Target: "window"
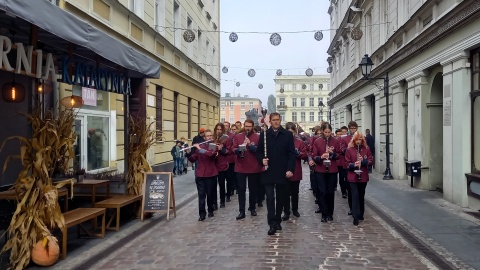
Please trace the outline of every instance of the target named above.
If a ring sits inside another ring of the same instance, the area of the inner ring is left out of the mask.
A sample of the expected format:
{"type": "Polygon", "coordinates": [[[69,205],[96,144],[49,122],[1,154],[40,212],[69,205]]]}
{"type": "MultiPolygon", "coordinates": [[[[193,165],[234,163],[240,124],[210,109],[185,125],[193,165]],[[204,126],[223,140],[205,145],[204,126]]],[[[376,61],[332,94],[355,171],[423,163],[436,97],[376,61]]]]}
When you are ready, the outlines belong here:
{"type": "Polygon", "coordinates": [[[314,90],[314,84],[310,84],[310,90],[314,90]]]}
{"type": "Polygon", "coordinates": [[[318,120],[319,122],[322,121],[323,117],[323,112],[318,112],[318,120]]]}
{"type": "Polygon", "coordinates": [[[173,16],[174,36],[174,46],[177,46],[175,47],[180,48],[181,46],[181,37],[182,33],[181,28],[181,22],[180,5],[175,1],[174,0],[173,7],[173,16]]]}
{"type": "Polygon", "coordinates": [[[202,35],[202,31],[199,29],[198,28],[197,35],[198,36],[197,38],[198,42],[197,47],[197,57],[198,61],[200,61],[200,57],[203,57],[204,53],[203,52],[203,46],[202,35]]]}
{"type": "Polygon", "coordinates": [[[285,85],[284,84],[280,84],[280,89],[284,89],[285,91],[285,85]]]}
{"type": "Polygon", "coordinates": [[[109,168],[109,151],[110,137],[109,132],[110,128],[109,124],[110,120],[110,117],[92,116],[86,116],[87,122],[87,128],[88,132],[87,137],[87,171],[90,171],[103,168],[109,168]]]}
{"type": "Polygon", "coordinates": [[[296,87],[297,85],[296,84],[292,84],[292,90],[295,91],[296,91],[296,87]]]}
{"type": "Polygon", "coordinates": [[[242,116],[240,119],[241,122],[243,123],[245,120],[245,116],[242,116]]]}
{"type": "Polygon", "coordinates": [[[230,116],[229,121],[232,125],[234,122],[234,117],[232,116],[230,116]]]}
{"type": "Polygon", "coordinates": [[[224,121],[225,123],[225,118],[223,116],[221,119],[222,124],[224,121]]]}
{"type": "Polygon", "coordinates": [[[254,107],[253,102],[249,102],[249,109],[253,109],[254,107]]]}
{"type": "Polygon", "coordinates": [[[209,59],[210,53],[209,48],[210,44],[209,40],[206,40],[206,45],[205,49],[206,51],[204,55],[204,62],[203,62],[205,66],[207,63],[207,59],[209,59]]]}
{"type": "Polygon", "coordinates": [[[143,19],[144,9],[144,0],[129,0],[129,9],[133,12],[139,17],[143,19]]]}
{"type": "Polygon", "coordinates": [[[301,112],[301,121],[303,122],[307,121],[304,119],[306,119],[306,115],[305,112],[301,112]]]}
{"type": "Polygon", "coordinates": [[[292,112],[292,122],[297,122],[297,112],[292,112]]]}
{"type": "Polygon", "coordinates": [[[297,107],[297,98],[292,98],[292,107],[297,107]]]}
{"type": "Polygon", "coordinates": [[[301,98],[301,107],[305,107],[305,98],[301,98]]]}
{"type": "MultiPolygon", "coordinates": [[[[162,91],[163,87],[157,85],[156,88],[156,130],[162,130],[162,125],[163,121],[162,116],[162,98],[163,100],[162,91]]],[[[162,137],[161,134],[157,134],[157,141],[162,141],[162,137]]]]}
{"type": "Polygon", "coordinates": [[[315,121],[314,118],[314,112],[310,112],[309,120],[310,122],[314,122],[315,121]]]}
{"type": "Polygon", "coordinates": [[[230,110],[233,110],[234,108],[234,103],[232,100],[230,103],[230,110]]]}
{"type": "Polygon", "coordinates": [[[213,68],[213,64],[215,59],[216,50],[217,49],[213,48],[212,53],[211,61],[210,61],[212,65],[213,68]]]}
{"type": "Polygon", "coordinates": [[[309,98],[309,106],[311,107],[315,107],[314,100],[314,98],[309,98]]]}
{"type": "Polygon", "coordinates": [[[245,110],[245,102],[241,102],[241,109],[244,110],[245,110]]]}
{"type": "Polygon", "coordinates": [[[155,28],[156,30],[164,35],[165,33],[165,0],[156,0],[155,3],[155,28]]]}
{"type": "Polygon", "coordinates": [[[284,106],[285,104],[285,98],[280,98],[279,101],[279,105],[284,106]]]}
{"type": "Polygon", "coordinates": [[[472,108],[473,112],[472,116],[472,120],[471,136],[473,139],[472,155],[473,159],[472,173],[480,173],[480,97],[479,99],[480,93],[480,49],[478,49],[472,53],[472,59],[470,61],[472,64],[471,70],[472,90],[471,96],[472,100],[472,108]]]}
{"type": "Polygon", "coordinates": [[[225,109],[225,104],[223,101],[221,104],[221,110],[224,111],[225,109]]]}

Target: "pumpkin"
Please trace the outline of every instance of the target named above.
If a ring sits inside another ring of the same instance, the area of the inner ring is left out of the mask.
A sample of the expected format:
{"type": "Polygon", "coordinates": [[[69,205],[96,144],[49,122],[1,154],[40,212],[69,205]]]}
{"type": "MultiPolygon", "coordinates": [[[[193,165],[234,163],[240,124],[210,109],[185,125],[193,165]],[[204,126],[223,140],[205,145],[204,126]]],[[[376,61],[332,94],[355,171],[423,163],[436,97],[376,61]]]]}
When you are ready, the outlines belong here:
{"type": "Polygon", "coordinates": [[[44,241],[38,241],[34,246],[31,253],[31,258],[33,262],[40,266],[50,266],[56,263],[59,257],[60,251],[57,241],[44,238],[44,241]]]}

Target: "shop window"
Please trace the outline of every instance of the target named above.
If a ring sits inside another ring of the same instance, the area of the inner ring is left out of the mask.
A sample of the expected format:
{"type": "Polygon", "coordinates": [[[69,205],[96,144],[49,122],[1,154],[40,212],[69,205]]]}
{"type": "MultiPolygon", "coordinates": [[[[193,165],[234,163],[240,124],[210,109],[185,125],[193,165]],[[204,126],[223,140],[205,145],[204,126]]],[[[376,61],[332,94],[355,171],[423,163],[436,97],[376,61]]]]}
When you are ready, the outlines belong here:
{"type": "Polygon", "coordinates": [[[472,84],[472,91],[471,95],[472,101],[472,140],[473,144],[472,151],[473,162],[472,167],[472,173],[480,174],[480,75],[479,77],[480,69],[480,49],[476,49],[472,54],[472,60],[471,58],[472,68],[471,76],[472,84]]]}

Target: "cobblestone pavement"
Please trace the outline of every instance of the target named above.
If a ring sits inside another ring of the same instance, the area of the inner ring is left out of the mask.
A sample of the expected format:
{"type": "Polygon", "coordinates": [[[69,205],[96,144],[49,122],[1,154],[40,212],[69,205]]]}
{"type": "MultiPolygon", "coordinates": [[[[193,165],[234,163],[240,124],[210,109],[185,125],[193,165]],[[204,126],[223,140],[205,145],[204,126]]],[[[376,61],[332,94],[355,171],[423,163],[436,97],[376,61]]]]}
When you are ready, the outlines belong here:
{"type": "Polygon", "coordinates": [[[314,198],[309,190],[309,181],[304,180],[301,185],[299,210],[301,217],[282,222],[283,230],[272,236],[267,235],[266,207],[257,209],[258,216],[254,217],[247,215],[246,219],[239,221],[235,220],[238,208],[237,195],[223,208],[215,212],[215,217],[207,219],[203,222],[197,222],[198,212],[197,200],[193,201],[177,212],[177,218],[160,224],[142,237],[138,238],[96,264],[93,269],[436,269],[433,265],[408,245],[367,208],[364,221],[357,227],[353,226],[351,217],[346,215],[348,208],[346,200],[341,198],[340,192],[336,192],[336,205],[333,223],[320,223],[320,214],[315,214],[314,198]]]}

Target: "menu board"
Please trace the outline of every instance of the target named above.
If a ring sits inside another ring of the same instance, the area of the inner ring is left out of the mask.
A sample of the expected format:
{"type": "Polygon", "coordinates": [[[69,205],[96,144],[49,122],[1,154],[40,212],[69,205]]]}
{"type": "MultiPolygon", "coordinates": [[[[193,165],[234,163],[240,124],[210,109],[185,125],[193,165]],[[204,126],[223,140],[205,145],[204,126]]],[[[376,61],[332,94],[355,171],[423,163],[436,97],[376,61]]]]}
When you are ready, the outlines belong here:
{"type": "MultiPolygon", "coordinates": [[[[173,208],[176,217],[176,209],[175,204],[173,184],[172,177],[171,173],[167,172],[153,172],[147,173],[145,175],[143,187],[143,194],[142,213],[167,211],[167,220],[169,220],[170,209],[173,208]]],[[[143,219],[143,213],[142,216],[143,219]]]]}

